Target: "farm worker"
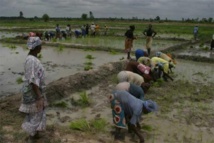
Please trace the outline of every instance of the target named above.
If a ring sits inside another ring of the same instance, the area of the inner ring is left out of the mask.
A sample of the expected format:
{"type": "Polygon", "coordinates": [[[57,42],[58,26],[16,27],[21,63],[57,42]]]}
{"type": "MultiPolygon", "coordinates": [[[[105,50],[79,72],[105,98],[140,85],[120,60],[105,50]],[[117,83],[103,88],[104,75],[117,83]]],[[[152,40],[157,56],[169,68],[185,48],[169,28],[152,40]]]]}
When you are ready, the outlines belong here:
{"type": "Polygon", "coordinates": [[[153,69],[157,64],[160,64],[163,68],[164,72],[167,73],[169,72],[169,62],[163,59],[157,57],[153,57],[152,59],[151,57],[151,64],[153,69]]]}
{"type": "Polygon", "coordinates": [[[55,29],[56,33],[56,40],[57,38],[61,39],[61,30],[59,26],[59,24],[57,24],[55,29]]]}
{"type": "Polygon", "coordinates": [[[47,105],[47,101],[45,95],[43,94],[45,85],[44,81],[45,77],[45,73],[44,75],[45,70],[42,64],[38,58],[37,57],[41,50],[42,46],[42,42],[39,37],[29,37],[27,44],[28,49],[30,50],[27,57],[25,61],[24,70],[24,75],[23,80],[24,78],[23,86],[21,90],[22,92],[22,102],[19,111],[27,115],[22,125],[22,129],[28,133],[29,137],[25,139],[29,142],[37,138],[38,136],[38,132],[40,131],[44,131],[46,127],[46,117],[45,108],[47,105]]]}
{"type": "Polygon", "coordinates": [[[193,30],[194,38],[196,40],[197,40],[198,32],[199,29],[198,26],[195,26],[193,30]]]}
{"type": "Polygon", "coordinates": [[[148,57],[148,53],[145,51],[141,49],[137,49],[135,52],[135,56],[137,61],[140,57],[146,56],[144,57],[148,57]]]}
{"type": "Polygon", "coordinates": [[[31,37],[35,37],[36,35],[37,34],[33,32],[29,32],[29,35],[27,36],[31,37]]]}
{"type": "Polygon", "coordinates": [[[71,25],[69,24],[67,24],[66,29],[66,33],[68,37],[71,37],[71,25]]]}
{"type": "Polygon", "coordinates": [[[150,67],[151,67],[151,59],[148,57],[141,57],[136,61],[138,62],[150,67]]]}
{"type": "Polygon", "coordinates": [[[174,67],[176,63],[176,61],[166,54],[162,52],[158,51],[160,52],[156,52],[156,56],[165,60],[172,64],[174,67]]]}
{"type": "Polygon", "coordinates": [[[150,24],[149,23],[148,29],[144,30],[143,34],[146,36],[146,46],[148,54],[149,55],[150,55],[152,43],[153,39],[157,33],[152,29],[152,25],[150,24]]]}
{"type": "Polygon", "coordinates": [[[139,137],[140,141],[140,143],[144,143],[144,138],[142,134],[140,132],[140,124],[139,124],[142,113],[144,115],[149,113],[154,112],[158,110],[158,106],[157,106],[156,102],[155,102],[151,100],[141,101],[143,100],[138,99],[126,91],[116,90],[109,96],[109,100],[111,104],[112,114],[113,118],[113,122],[116,127],[115,139],[119,139],[118,138],[120,135],[120,130],[127,127],[128,125],[128,130],[129,132],[133,132],[139,137]]]}
{"type": "Polygon", "coordinates": [[[125,69],[126,71],[130,71],[140,75],[145,79],[143,80],[147,83],[149,82],[153,79],[152,77],[151,68],[148,66],[147,66],[135,61],[131,61],[129,62],[128,62],[126,67],[125,69]]]}
{"type": "Polygon", "coordinates": [[[108,28],[105,24],[104,29],[104,35],[107,35],[108,28]]]}
{"type": "Polygon", "coordinates": [[[135,97],[139,99],[144,100],[144,93],[143,89],[139,86],[132,83],[126,82],[121,82],[116,85],[116,90],[124,90],[128,92],[135,97]]]}
{"type": "Polygon", "coordinates": [[[92,23],[90,27],[91,31],[91,35],[94,36],[95,36],[95,27],[96,27],[94,23],[92,23]]]}
{"type": "Polygon", "coordinates": [[[214,49],[214,35],[213,33],[211,44],[210,47],[212,48],[210,50],[214,49]]]}
{"type": "Polygon", "coordinates": [[[136,39],[136,38],[133,33],[135,29],[135,26],[133,25],[131,25],[129,31],[128,29],[125,33],[126,40],[125,38],[125,51],[127,54],[127,59],[131,59],[130,55],[131,51],[131,50],[133,47],[133,40],[136,39]]]}
{"type": "Polygon", "coordinates": [[[144,93],[146,93],[150,87],[150,84],[149,83],[145,83],[144,80],[144,78],[138,74],[134,73],[130,71],[121,71],[117,74],[117,78],[119,83],[122,82],[129,82],[135,84],[139,86],[143,89],[144,93]]]}

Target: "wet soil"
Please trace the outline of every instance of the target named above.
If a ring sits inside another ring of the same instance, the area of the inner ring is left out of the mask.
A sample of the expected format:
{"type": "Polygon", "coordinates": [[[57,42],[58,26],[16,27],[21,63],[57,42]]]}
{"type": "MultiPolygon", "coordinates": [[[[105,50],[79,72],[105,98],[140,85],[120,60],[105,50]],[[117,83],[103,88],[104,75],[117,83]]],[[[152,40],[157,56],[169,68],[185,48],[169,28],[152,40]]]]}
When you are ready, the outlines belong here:
{"type": "MultiPolygon", "coordinates": [[[[176,67],[171,75],[174,79],[174,81],[153,83],[147,94],[145,96],[146,99],[151,99],[157,102],[159,106],[159,110],[157,114],[143,115],[143,119],[141,123],[142,128],[141,130],[145,138],[146,143],[204,143],[213,143],[214,125],[214,116],[213,112],[214,104],[214,93],[212,89],[214,78],[213,72],[214,62],[200,61],[185,60],[178,58],[176,67]]],[[[55,143],[74,143],[78,142],[83,143],[106,143],[119,142],[121,141],[114,141],[114,137],[111,133],[114,129],[112,122],[110,104],[108,103],[107,96],[114,90],[116,83],[117,85],[116,75],[119,71],[123,70],[127,62],[125,59],[121,61],[107,63],[89,71],[83,71],[49,82],[46,89],[46,94],[49,102],[49,106],[47,109],[47,130],[44,138],[40,139],[37,143],[44,143],[48,142],[55,143]],[[83,118],[87,120],[87,121],[98,118],[104,119],[107,123],[104,131],[76,131],[69,128],[70,122],[78,120],[83,118]],[[75,104],[80,98],[80,92],[86,91],[89,98],[90,104],[83,107],[79,105],[75,104]],[[59,103],[66,103],[67,106],[63,107],[56,106],[59,103]]],[[[17,94],[0,100],[0,142],[22,143],[27,135],[19,128],[24,117],[17,111],[20,104],[21,94],[17,94]]],[[[123,132],[126,134],[125,140],[121,142],[131,143],[138,142],[138,138],[132,134],[129,134],[124,128],[123,132]]],[[[189,46],[190,42],[180,49],[185,50],[185,46],[189,46]]],[[[179,48],[184,45],[174,46],[174,48],[179,48]]],[[[172,51],[179,55],[176,50],[172,51]]],[[[173,47],[166,49],[170,51],[173,47]]]]}

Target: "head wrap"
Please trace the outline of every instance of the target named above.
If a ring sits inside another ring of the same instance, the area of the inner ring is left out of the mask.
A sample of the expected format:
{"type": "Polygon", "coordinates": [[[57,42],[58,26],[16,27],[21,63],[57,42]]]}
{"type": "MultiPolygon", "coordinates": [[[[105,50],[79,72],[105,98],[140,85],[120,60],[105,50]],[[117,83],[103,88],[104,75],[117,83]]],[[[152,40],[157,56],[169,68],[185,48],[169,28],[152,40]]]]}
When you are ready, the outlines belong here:
{"type": "Polygon", "coordinates": [[[42,44],[42,42],[39,37],[29,37],[27,43],[28,50],[29,49],[31,50],[36,49],[34,48],[42,44]]]}
{"type": "Polygon", "coordinates": [[[158,110],[158,106],[157,106],[156,102],[155,102],[151,100],[148,100],[143,102],[144,107],[149,111],[147,112],[154,112],[158,110]]]}
{"type": "Polygon", "coordinates": [[[160,57],[161,53],[162,52],[156,52],[156,56],[159,57],[160,57]]]}

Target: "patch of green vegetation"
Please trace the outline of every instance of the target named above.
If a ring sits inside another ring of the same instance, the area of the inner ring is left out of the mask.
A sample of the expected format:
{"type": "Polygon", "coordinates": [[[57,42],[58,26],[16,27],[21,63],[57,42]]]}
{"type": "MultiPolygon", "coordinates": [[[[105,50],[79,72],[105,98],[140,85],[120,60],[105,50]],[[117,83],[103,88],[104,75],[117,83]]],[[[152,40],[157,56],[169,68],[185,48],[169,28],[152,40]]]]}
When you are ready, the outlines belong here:
{"type": "Polygon", "coordinates": [[[140,128],[147,131],[152,131],[154,129],[149,125],[144,125],[140,128]]]}
{"type": "Polygon", "coordinates": [[[9,45],[8,48],[12,50],[15,50],[17,47],[14,45],[9,45]]]}
{"type": "Polygon", "coordinates": [[[83,63],[87,66],[92,66],[94,64],[90,61],[83,63]]]}
{"type": "Polygon", "coordinates": [[[59,52],[62,52],[64,50],[65,46],[61,45],[60,44],[57,48],[58,53],[59,52]]]}
{"type": "Polygon", "coordinates": [[[92,69],[94,68],[90,65],[86,65],[84,68],[85,71],[87,71],[91,69],[92,69]]]}
{"type": "Polygon", "coordinates": [[[90,105],[90,100],[87,93],[86,92],[85,90],[84,92],[82,92],[78,95],[80,95],[80,98],[78,102],[81,104],[79,105],[86,106],[90,105]]]}
{"type": "Polygon", "coordinates": [[[93,48],[85,48],[84,51],[95,51],[95,49],[93,48]]]}
{"type": "Polygon", "coordinates": [[[107,124],[107,121],[105,119],[99,118],[100,119],[95,119],[90,122],[91,127],[96,131],[104,131],[107,124]]]}
{"type": "Polygon", "coordinates": [[[115,55],[120,54],[114,50],[111,50],[109,51],[111,55],[115,55]]]}
{"type": "Polygon", "coordinates": [[[119,82],[117,76],[117,74],[115,74],[111,76],[111,80],[112,82],[117,84],[119,82]]]}
{"type": "Polygon", "coordinates": [[[78,100],[74,100],[72,97],[71,101],[71,104],[75,106],[87,107],[88,106],[91,104],[91,101],[86,92],[87,91],[84,91],[79,94],[80,98],[78,100]]]}
{"type": "Polygon", "coordinates": [[[89,54],[88,56],[87,54],[85,58],[88,59],[95,59],[95,57],[93,57],[93,56],[89,54]]]}
{"type": "Polygon", "coordinates": [[[57,42],[57,40],[58,39],[54,38],[50,41],[55,42],[57,42]]]}
{"type": "Polygon", "coordinates": [[[85,131],[89,131],[90,130],[90,126],[88,122],[87,123],[86,119],[78,119],[78,120],[71,122],[69,127],[71,128],[69,129],[77,130],[85,132],[85,131]]]}
{"type": "Polygon", "coordinates": [[[22,77],[18,77],[16,80],[16,83],[19,84],[23,83],[22,77]]]}
{"type": "Polygon", "coordinates": [[[157,81],[155,82],[153,82],[152,86],[157,87],[161,87],[164,81],[162,80],[164,79],[157,79],[157,81]]]}
{"type": "Polygon", "coordinates": [[[67,108],[68,106],[68,105],[65,101],[61,101],[61,102],[54,103],[51,105],[57,107],[62,108],[67,108]]]}
{"type": "Polygon", "coordinates": [[[107,121],[104,119],[98,118],[100,119],[94,119],[90,121],[88,121],[85,119],[79,119],[70,123],[70,129],[77,130],[85,132],[101,132],[105,131],[105,128],[107,124],[107,121]]]}

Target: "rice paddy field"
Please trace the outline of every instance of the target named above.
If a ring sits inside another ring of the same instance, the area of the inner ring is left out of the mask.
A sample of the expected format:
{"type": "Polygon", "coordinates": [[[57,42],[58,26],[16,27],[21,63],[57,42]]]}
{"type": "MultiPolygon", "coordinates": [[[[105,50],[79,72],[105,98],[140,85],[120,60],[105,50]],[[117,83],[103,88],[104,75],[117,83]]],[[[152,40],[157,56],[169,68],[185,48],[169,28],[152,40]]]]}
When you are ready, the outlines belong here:
{"type": "MultiPolygon", "coordinates": [[[[127,62],[124,50],[124,34],[130,25],[135,25],[136,29],[134,33],[137,37],[134,43],[133,53],[137,49],[145,49],[145,38],[141,32],[148,26],[149,22],[141,21],[113,21],[107,20],[85,21],[79,20],[49,21],[50,22],[24,20],[25,21],[14,21],[0,21],[0,111],[0,143],[23,143],[27,135],[21,128],[21,124],[25,117],[18,110],[21,99],[21,95],[19,91],[22,85],[22,80],[25,57],[27,56],[28,52],[26,45],[27,41],[16,37],[32,31],[44,32],[46,30],[54,30],[57,22],[63,30],[67,24],[71,24],[73,30],[81,27],[81,25],[94,22],[100,25],[100,33],[95,37],[90,36],[77,38],[73,36],[69,38],[60,40],[54,39],[50,41],[43,40],[43,48],[40,57],[40,59],[45,68],[47,85],[46,94],[48,98],[49,104],[47,108],[47,129],[44,137],[38,140],[37,143],[135,143],[139,141],[138,138],[124,129],[125,138],[119,141],[115,141],[112,132],[114,128],[112,120],[111,109],[107,97],[114,89],[117,83],[116,75],[119,71],[123,70],[127,62]],[[104,37],[103,32],[104,24],[109,27],[108,34],[104,37]]],[[[197,23],[199,27],[199,36],[197,40],[193,40],[192,30],[196,23],[169,22],[152,22],[154,28],[157,32],[157,36],[154,38],[151,58],[158,51],[173,53],[176,57],[177,64],[171,75],[175,81],[165,82],[161,80],[153,84],[145,96],[146,99],[151,99],[157,102],[159,106],[159,110],[157,114],[142,115],[143,119],[141,123],[141,131],[145,138],[145,143],[214,143],[214,125],[214,92],[212,88],[214,81],[214,52],[209,50],[210,41],[214,32],[214,26],[210,24],[197,23]]]]}

